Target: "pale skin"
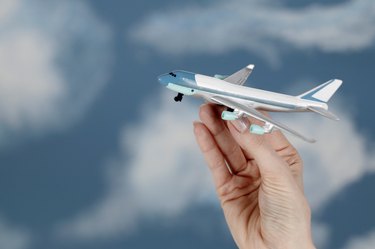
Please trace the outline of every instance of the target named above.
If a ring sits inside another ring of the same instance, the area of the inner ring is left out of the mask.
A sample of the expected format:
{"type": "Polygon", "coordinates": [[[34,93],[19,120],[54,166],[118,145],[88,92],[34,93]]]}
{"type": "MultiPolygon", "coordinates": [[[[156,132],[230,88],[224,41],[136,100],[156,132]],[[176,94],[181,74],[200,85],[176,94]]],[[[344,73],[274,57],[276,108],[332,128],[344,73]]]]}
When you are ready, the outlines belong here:
{"type": "MultiPolygon", "coordinates": [[[[294,249],[315,248],[311,236],[311,212],[303,191],[303,163],[298,153],[279,130],[262,136],[238,131],[236,123],[224,121],[219,116],[224,107],[211,104],[203,104],[200,109],[200,115],[201,122],[194,122],[194,132],[197,141],[212,174],[218,197],[231,233],[238,247],[242,249],[294,249]]],[[[248,119],[252,123],[258,123],[253,119],[248,119]]]]}

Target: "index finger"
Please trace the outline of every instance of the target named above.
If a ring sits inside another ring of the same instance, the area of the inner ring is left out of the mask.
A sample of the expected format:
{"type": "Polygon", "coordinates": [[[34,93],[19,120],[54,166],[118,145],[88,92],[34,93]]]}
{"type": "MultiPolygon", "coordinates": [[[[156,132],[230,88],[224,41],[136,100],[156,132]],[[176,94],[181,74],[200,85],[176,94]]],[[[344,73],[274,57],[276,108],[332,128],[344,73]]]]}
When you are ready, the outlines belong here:
{"type": "MultiPolygon", "coordinates": [[[[268,143],[275,151],[279,151],[284,149],[290,146],[291,147],[293,147],[289,141],[282,132],[281,130],[277,129],[276,129],[271,132],[267,134],[264,135],[265,140],[266,139],[268,143]]],[[[248,120],[249,118],[251,124],[256,124],[261,126],[265,123],[254,118],[252,117],[248,117],[248,120]]],[[[268,112],[262,111],[261,111],[263,114],[269,117],[270,116],[268,112]]]]}

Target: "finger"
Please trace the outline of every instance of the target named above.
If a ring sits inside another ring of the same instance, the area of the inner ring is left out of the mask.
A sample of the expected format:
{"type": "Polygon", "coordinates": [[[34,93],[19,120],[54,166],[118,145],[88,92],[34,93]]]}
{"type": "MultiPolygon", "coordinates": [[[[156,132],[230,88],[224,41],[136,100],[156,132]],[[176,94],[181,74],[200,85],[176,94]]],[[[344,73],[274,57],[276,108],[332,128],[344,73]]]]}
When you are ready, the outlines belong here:
{"type": "MultiPolygon", "coordinates": [[[[288,141],[284,135],[280,130],[277,129],[271,132],[272,133],[265,134],[265,139],[267,139],[268,140],[270,145],[276,150],[281,150],[281,149],[286,147],[291,146],[290,142],[288,141]]],[[[262,126],[263,124],[263,122],[256,119],[252,117],[249,117],[250,123],[255,124],[262,126]]],[[[269,117],[270,117],[269,113],[264,111],[262,111],[260,112],[269,117]]]]}
{"type": "Polygon", "coordinates": [[[231,135],[224,122],[220,116],[220,109],[215,105],[209,104],[205,104],[201,106],[199,114],[201,120],[209,130],[215,140],[217,144],[231,168],[232,172],[235,174],[245,170],[247,165],[247,161],[240,147],[231,135]]]}
{"type": "MultiPolygon", "coordinates": [[[[287,139],[283,133],[279,130],[275,130],[270,133],[261,136],[257,136],[257,139],[262,140],[262,139],[266,140],[269,145],[276,151],[276,153],[286,161],[294,177],[301,189],[303,189],[303,164],[301,159],[298,153],[291,143],[287,139]]],[[[249,117],[250,123],[254,123],[258,125],[263,125],[263,123],[255,118],[249,117]]],[[[263,114],[269,116],[267,112],[262,111],[263,114]]],[[[251,154],[246,152],[245,154],[251,154]]]]}
{"type": "MultiPolygon", "coordinates": [[[[266,135],[266,138],[269,143],[277,153],[280,156],[286,161],[289,166],[290,170],[301,190],[303,190],[303,165],[302,160],[299,155],[297,151],[294,147],[289,141],[286,137],[281,130],[277,129],[266,135]]],[[[262,112],[268,116],[270,115],[266,112],[262,112]]]]}
{"type": "Polygon", "coordinates": [[[225,159],[210,132],[204,124],[198,122],[194,122],[194,133],[198,144],[204,156],[207,163],[212,174],[216,189],[218,189],[229,181],[230,181],[232,176],[229,171],[225,162],[225,159]]]}
{"type": "MultiPolygon", "coordinates": [[[[247,119],[249,123],[248,124],[248,130],[252,124],[255,124],[261,126],[264,124],[263,122],[257,119],[250,116],[248,116],[243,118],[243,119],[247,119]]],[[[229,132],[233,135],[229,128],[229,123],[230,125],[230,126],[235,128],[238,133],[246,135],[245,134],[250,133],[248,132],[244,132],[237,127],[238,125],[236,124],[237,120],[233,121],[226,121],[229,132]]],[[[242,149],[245,156],[248,160],[254,160],[254,156],[251,153],[251,151],[247,150],[241,146],[240,146],[242,149]]],[[[254,136],[254,138],[256,138],[258,143],[263,143],[263,140],[265,140],[265,136],[254,136]]],[[[236,142],[237,144],[237,141],[236,142]]]]}
{"type": "MultiPolygon", "coordinates": [[[[300,187],[301,190],[303,190],[303,162],[296,149],[288,142],[288,144],[286,145],[281,145],[277,147],[277,149],[274,148],[276,153],[286,162],[293,176],[300,187]]],[[[274,144],[273,147],[275,147],[274,144]]]]}
{"type": "Polygon", "coordinates": [[[287,184],[291,181],[295,182],[288,165],[281,157],[277,155],[275,151],[269,143],[267,139],[262,136],[249,133],[239,133],[231,123],[229,123],[228,128],[231,133],[233,137],[240,146],[252,156],[253,156],[258,166],[261,175],[263,180],[269,180],[271,181],[278,180],[287,184]]]}

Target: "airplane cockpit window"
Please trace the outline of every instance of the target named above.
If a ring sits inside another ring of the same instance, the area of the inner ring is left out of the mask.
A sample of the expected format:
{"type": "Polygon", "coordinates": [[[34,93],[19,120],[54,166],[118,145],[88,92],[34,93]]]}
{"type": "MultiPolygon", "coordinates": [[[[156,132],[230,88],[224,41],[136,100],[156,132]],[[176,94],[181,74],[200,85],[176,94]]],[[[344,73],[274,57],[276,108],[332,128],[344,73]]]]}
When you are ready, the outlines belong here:
{"type": "Polygon", "coordinates": [[[172,72],[171,72],[168,74],[174,77],[177,77],[175,76],[177,75],[172,72]]]}

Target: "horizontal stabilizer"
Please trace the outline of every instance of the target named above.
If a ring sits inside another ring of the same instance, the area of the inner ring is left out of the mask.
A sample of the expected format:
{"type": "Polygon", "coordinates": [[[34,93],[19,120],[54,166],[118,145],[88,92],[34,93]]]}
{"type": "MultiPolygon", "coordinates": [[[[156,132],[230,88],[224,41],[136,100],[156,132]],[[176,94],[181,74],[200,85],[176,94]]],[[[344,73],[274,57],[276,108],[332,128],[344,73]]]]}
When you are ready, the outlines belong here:
{"type": "Polygon", "coordinates": [[[327,110],[323,109],[324,108],[314,107],[308,107],[308,111],[309,110],[311,111],[319,114],[330,119],[338,121],[340,119],[337,116],[327,110]]]}
{"type": "Polygon", "coordinates": [[[342,84],[342,80],[337,79],[333,79],[316,87],[311,90],[304,93],[298,96],[298,98],[315,101],[322,102],[328,102],[329,100],[341,85],[342,84]]]}

